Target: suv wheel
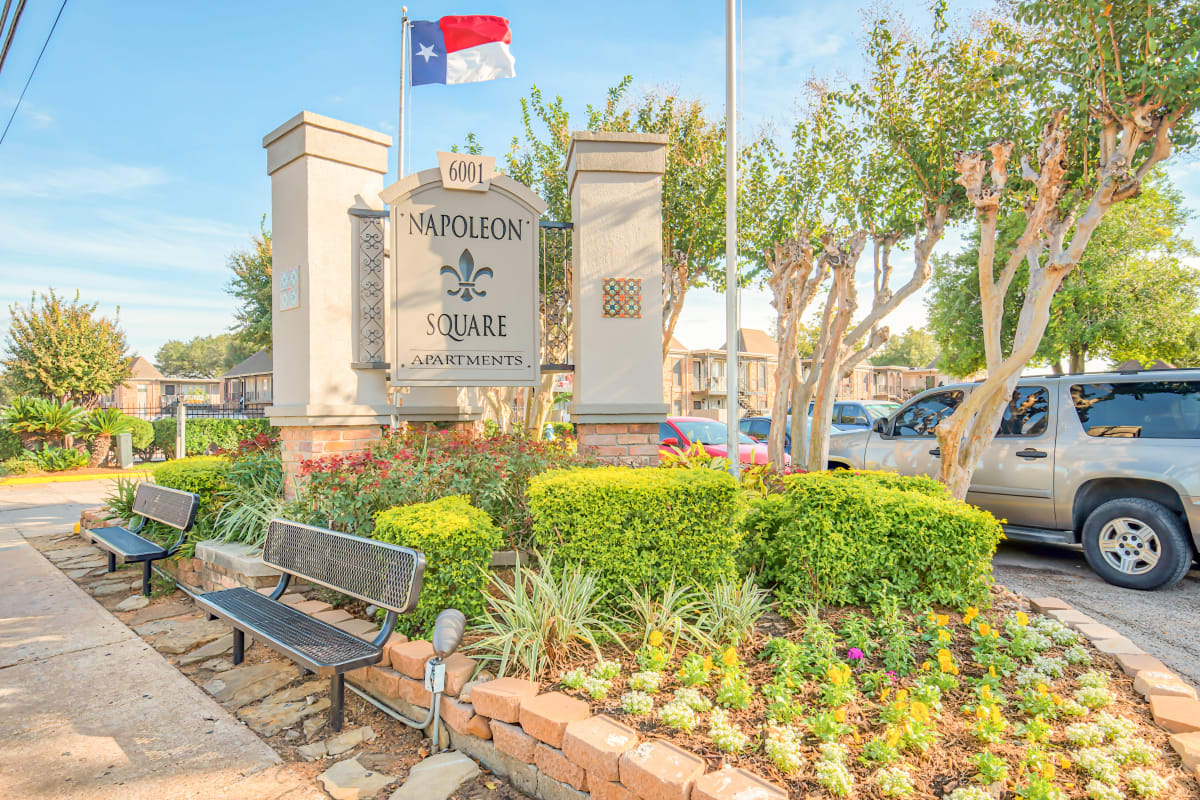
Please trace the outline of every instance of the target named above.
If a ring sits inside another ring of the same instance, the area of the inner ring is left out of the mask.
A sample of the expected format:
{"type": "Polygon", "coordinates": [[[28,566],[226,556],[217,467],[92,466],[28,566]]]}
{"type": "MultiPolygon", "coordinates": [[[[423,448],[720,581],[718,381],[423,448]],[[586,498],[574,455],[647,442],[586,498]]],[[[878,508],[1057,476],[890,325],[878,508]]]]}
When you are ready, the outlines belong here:
{"type": "Polygon", "coordinates": [[[1193,554],[1184,527],[1174,513],[1161,504],[1142,498],[1122,498],[1109,501],[1096,508],[1086,520],[1082,536],[1085,555],[1092,569],[1109,583],[1131,589],[1151,590],[1173,585],[1182,579],[1190,567],[1193,554]]]}

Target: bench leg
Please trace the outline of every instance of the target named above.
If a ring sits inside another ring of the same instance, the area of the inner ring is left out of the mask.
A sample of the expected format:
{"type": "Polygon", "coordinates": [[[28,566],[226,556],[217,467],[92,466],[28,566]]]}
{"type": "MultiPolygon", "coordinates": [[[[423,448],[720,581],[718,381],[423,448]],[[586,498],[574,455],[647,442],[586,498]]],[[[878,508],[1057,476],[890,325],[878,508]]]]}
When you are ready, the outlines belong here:
{"type": "Polygon", "coordinates": [[[244,631],[235,628],[233,632],[233,655],[232,660],[235,665],[240,665],[244,657],[244,631]]]}
{"type": "Polygon", "coordinates": [[[111,573],[115,571],[116,565],[115,554],[111,553],[108,553],[107,558],[107,572],[111,573]]]}
{"type": "Polygon", "coordinates": [[[152,561],[145,561],[143,564],[143,569],[142,592],[143,596],[149,597],[151,593],[151,577],[152,561]]]}
{"type": "Polygon", "coordinates": [[[341,731],[343,723],[344,691],[344,674],[336,674],[331,677],[329,724],[332,731],[336,733],[341,731]]]}

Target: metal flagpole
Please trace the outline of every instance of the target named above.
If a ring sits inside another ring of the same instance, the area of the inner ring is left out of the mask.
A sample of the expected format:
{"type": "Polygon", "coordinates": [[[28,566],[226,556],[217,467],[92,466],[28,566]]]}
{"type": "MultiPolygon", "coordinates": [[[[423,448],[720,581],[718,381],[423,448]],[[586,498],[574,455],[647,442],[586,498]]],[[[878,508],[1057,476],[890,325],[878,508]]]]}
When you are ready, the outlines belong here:
{"type": "Polygon", "coordinates": [[[737,107],[736,34],[737,22],[735,0],[726,0],[726,176],[726,262],[725,266],[726,294],[727,452],[731,460],[731,471],[736,477],[740,471],[740,452],[738,422],[739,396],[738,355],[737,218],[737,107]]]}
{"type": "Polygon", "coordinates": [[[399,125],[396,138],[397,164],[397,180],[404,178],[404,146],[405,124],[409,59],[408,54],[408,30],[409,22],[406,5],[402,7],[401,56],[399,117],[399,125]]]}

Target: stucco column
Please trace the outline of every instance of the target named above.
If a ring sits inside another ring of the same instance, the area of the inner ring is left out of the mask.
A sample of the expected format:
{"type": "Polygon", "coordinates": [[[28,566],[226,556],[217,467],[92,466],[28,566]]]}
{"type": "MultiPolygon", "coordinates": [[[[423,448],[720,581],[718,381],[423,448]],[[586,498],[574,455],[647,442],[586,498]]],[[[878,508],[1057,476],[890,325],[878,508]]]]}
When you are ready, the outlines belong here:
{"type": "Polygon", "coordinates": [[[393,406],[388,400],[385,371],[378,368],[357,368],[355,310],[358,294],[355,286],[358,220],[349,213],[350,208],[382,210],[380,197],[391,138],[383,133],[303,111],[263,138],[272,185],[273,278],[272,297],[274,404],[265,410],[273,424],[283,428],[283,456],[287,473],[295,476],[301,459],[322,453],[364,449],[390,421],[393,406]]]}
{"type": "Polygon", "coordinates": [[[567,155],[567,177],[573,212],[573,275],[572,298],[574,379],[571,417],[578,427],[580,448],[610,463],[641,465],[657,464],[658,426],[668,412],[662,396],[662,176],[665,170],[667,136],[658,134],[575,132],[567,155]]]}

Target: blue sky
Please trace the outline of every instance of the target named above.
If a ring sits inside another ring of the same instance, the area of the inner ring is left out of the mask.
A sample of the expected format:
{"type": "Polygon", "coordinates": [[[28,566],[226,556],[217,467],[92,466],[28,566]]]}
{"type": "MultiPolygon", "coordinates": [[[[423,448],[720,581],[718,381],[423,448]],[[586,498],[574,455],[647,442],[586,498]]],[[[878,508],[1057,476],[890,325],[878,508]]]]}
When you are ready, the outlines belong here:
{"type": "MultiPolygon", "coordinates": [[[[5,306],[51,286],[119,312],[133,349],[150,357],[164,340],[220,332],[231,324],[232,302],[223,291],[228,253],[247,246],[270,202],[261,137],[303,108],[394,134],[397,114],[399,5],[349,6],[324,2],[188,3],[71,0],[0,153],[0,300],[5,306]]],[[[723,2],[624,2],[555,4],[492,0],[409,7],[414,20],[466,13],[496,13],[511,18],[518,78],[470,85],[417,87],[412,94],[409,163],[416,170],[436,164],[435,154],[475,131],[490,154],[502,154],[519,127],[519,100],[536,83],[548,97],[562,93],[576,114],[628,72],[638,87],[670,86],[706,100],[719,112],[723,103],[723,2]]],[[[799,87],[809,76],[855,73],[862,22],[856,4],[765,1],[745,4],[742,123],[750,128],[790,119],[799,87]]],[[[0,77],[0,123],[7,119],[58,8],[58,0],[29,0],[14,47],[0,77]]],[[[709,292],[693,292],[677,334],[689,347],[714,346],[723,342],[722,300],[709,292]]],[[[1194,208],[1200,208],[1200,170],[1194,162],[1177,164],[1170,170],[1194,208]]],[[[771,315],[763,293],[749,290],[743,299],[743,325],[768,328],[771,315]]],[[[890,320],[894,331],[924,319],[922,303],[914,298],[890,320]]],[[[963,16],[987,3],[960,0],[951,5],[963,16]]],[[[917,20],[922,19],[919,1],[900,4],[917,20]]]]}

